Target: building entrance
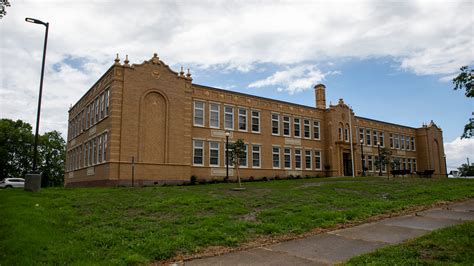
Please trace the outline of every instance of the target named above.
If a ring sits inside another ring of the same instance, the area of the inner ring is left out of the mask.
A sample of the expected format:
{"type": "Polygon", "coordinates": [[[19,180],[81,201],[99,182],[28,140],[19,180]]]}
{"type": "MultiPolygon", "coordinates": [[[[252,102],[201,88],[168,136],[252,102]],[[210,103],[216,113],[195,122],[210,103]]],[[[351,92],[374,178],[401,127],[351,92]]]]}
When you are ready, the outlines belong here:
{"type": "Polygon", "coordinates": [[[352,176],[352,163],[350,153],[343,153],[343,164],[344,176],[352,176]]]}

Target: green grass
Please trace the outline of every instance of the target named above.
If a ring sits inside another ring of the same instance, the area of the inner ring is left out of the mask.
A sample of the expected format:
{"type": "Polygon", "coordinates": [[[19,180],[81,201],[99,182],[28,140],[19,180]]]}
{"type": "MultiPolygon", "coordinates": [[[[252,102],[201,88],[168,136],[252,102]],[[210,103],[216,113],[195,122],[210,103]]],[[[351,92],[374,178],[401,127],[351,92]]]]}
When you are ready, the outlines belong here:
{"type": "Polygon", "coordinates": [[[179,253],[194,253],[211,246],[235,246],[260,236],[275,236],[287,234],[299,234],[318,227],[323,228],[346,222],[362,220],[372,216],[406,209],[414,206],[427,205],[440,201],[450,201],[474,196],[474,180],[456,179],[458,180],[403,179],[366,178],[330,178],[287,180],[264,182],[245,183],[246,191],[229,191],[236,184],[216,184],[212,185],[134,188],[43,189],[40,193],[27,193],[21,190],[0,190],[0,265],[23,264],[72,264],[80,265],[137,264],[170,258],[179,253]]]}
{"type": "Polygon", "coordinates": [[[387,247],[371,253],[353,258],[346,263],[346,265],[474,265],[474,222],[464,224],[458,225],[435,231],[429,234],[402,244],[387,247]]]}

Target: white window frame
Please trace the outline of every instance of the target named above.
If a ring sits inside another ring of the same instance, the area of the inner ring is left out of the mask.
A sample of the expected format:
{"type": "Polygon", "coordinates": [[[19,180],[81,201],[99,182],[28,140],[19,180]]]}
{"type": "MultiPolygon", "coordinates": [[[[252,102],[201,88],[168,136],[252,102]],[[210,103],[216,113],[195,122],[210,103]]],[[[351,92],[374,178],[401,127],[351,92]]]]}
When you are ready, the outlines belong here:
{"type": "Polygon", "coordinates": [[[283,156],[284,160],[283,159],[284,163],[284,169],[292,169],[292,157],[291,159],[292,155],[291,148],[289,147],[284,147],[283,151],[284,157],[283,156]],[[289,161],[289,165],[291,166],[287,167],[286,165],[287,159],[286,161],[288,155],[289,161]],[[288,150],[289,152],[287,153],[286,151],[288,150]]]}
{"type": "Polygon", "coordinates": [[[280,150],[281,150],[279,146],[272,146],[272,168],[275,169],[281,169],[281,161],[280,150]],[[278,167],[274,166],[274,161],[275,163],[274,156],[277,155],[278,155],[278,167]],[[278,149],[278,152],[275,152],[275,149],[278,149]]]}
{"type": "Polygon", "coordinates": [[[245,166],[243,163],[242,165],[242,159],[239,160],[241,160],[239,166],[239,168],[248,168],[249,164],[249,150],[248,146],[250,145],[246,144],[245,145],[245,160],[243,160],[245,162],[245,166]]]}
{"type": "Polygon", "coordinates": [[[295,138],[301,138],[302,134],[301,129],[301,118],[297,117],[294,117],[293,120],[293,133],[295,138]],[[297,130],[296,129],[298,125],[298,130],[299,134],[297,136],[296,133],[297,130]],[[295,121],[298,120],[298,122],[295,121]]]}
{"type": "Polygon", "coordinates": [[[261,145],[253,144],[252,147],[252,152],[251,150],[252,156],[252,168],[261,168],[261,145]],[[255,154],[258,154],[258,166],[256,166],[254,165],[255,159],[255,154]],[[254,150],[254,148],[258,148],[258,151],[254,150]]]}
{"type": "Polygon", "coordinates": [[[312,170],[313,168],[312,158],[313,158],[312,154],[312,150],[304,150],[304,155],[305,161],[304,159],[305,165],[305,169],[308,170],[312,170]],[[308,162],[307,160],[309,156],[309,166],[308,168],[307,162],[308,162]]]}
{"type": "Polygon", "coordinates": [[[372,138],[374,146],[377,146],[378,140],[379,142],[378,137],[378,131],[376,130],[372,130],[372,138]]]}
{"type": "Polygon", "coordinates": [[[220,128],[220,104],[216,103],[209,103],[209,127],[212,128],[220,128]],[[213,120],[213,114],[216,114],[217,116],[217,121],[215,120],[213,120]],[[213,121],[218,123],[216,124],[218,125],[213,125],[213,121]],[[212,110],[215,109],[217,106],[217,110],[212,110]]]}
{"type": "Polygon", "coordinates": [[[307,119],[303,119],[303,137],[306,139],[311,139],[311,120],[307,119]],[[306,132],[308,133],[308,137],[306,137],[306,132]]]}
{"type": "Polygon", "coordinates": [[[401,150],[405,150],[405,144],[406,144],[405,140],[405,136],[403,135],[401,135],[400,138],[400,148],[401,150]]]}
{"type": "Polygon", "coordinates": [[[385,140],[384,136],[384,132],[379,132],[378,137],[381,144],[380,146],[383,147],[385,147],[385,143],[384,145],[385,140]]]}
{"type": "Polygon", "coordinates": [[[204,127],[205,125],[205,102],[201,101],[194,100],[193,117],[193,125],[197,127],[204,127]],[[202,124],[197,123],[196,120],[200,118],[197,115],[197,110],[203,111],[202,112],[202,124]],[[197,104],[202,104],[202,108],[197,106],[197,104]]]}
{"type": "Polygon", "coordinates": [[[193,166],[204,166],[205,151],[204,142],[205,144],[204,140],[193,139],[193,153],[192,160],[193,166]],[[200,164],[195,162],[196,154],[196,149],[201,149],[202,151],[202,163],[200,164]],[[199,147],[195,144],[200,143],[203,145],[200,147],[199,147]]]}
{"type": "Polygon", "coordinates": [[[252,110],[250,111],[251,115],[251,120],[250,118],[251,124],[251,129],[250,127],[251,132],[256,133],[260,133],[260,124],[261,126],[260,120],[261,112],[257,110],[252,110]],[[258,122],[257,121],[258,130],[255,131],[253,127],[254,127],[254,118],[256,118],[258,122]],[[257,116],[254,116],[254,113],[257,113],[257,116]]]}
{"type": "Polygon", "coordinates": [[[313,121],[313,138],[317,140],[320,140],[321,139],[320,130],[320,121],[313,121]],[[315,134],[317,133],[317,138],[315,134]]]}
{"type": "Polygon", "coordinates": [[[209,148],[209,166],[212,167],[219,167],[220,165],[220,142],[216,141],[210,141],[208,142],[209,148]],[[217,151],[217,164],[213,164],[211,160],[213,158],[212,155],[213,151],[217,151]],[[213,147],[213,143],[215,145],[216,143],[217,147],[213,147]]]}
{"type": "Polygon", "coordinates": [[[296,148],[294,149],[295,165],[295,169],[297,170],[301,170],[302,168],[302,149],[300,148],[296,148]],[[299,167],[297,166],[298,160],[299,157],[299,167]]]}
{"type": "Polygon", "coordinates": [[[105,92],[105,116],[108,116],[109,114],[109,102],[110,100],[109,89],[106,89],[105,92]]]}
{"type": "Polygon", "coordinates": [[[279,136],[280,134],[280,115],[276,113],[271,113],[271,129],[272,135],[279,136]],[[273,130],[275,128],[273,124],[276,122],[276,125],[277,133],[274,133],[273,130]],[[276,119],[273,117],[276,116],[276,119]]]}
{"type": "Polygon", "coordinates": [[[284,115],[283,118],[283,130],[282,132],[283,136],[287,137],[291,137],[291,133],[292,129],[291,124],[291,117],[289,116],[284,115]],[[288,125],[288,134],[285,134],[285,125],[288,125]],[[288,121],[285,121],[286,120],[288,121]]]}
{"type": "Polygon", "coordinates": [[[225,105],[224,108],[224,129],[229,130],[234,130],[234,108],[233,106],[225,105]],[[228,128],[227,124],[229,121],[231,124],[230,128],[229,126],[228,128]],[[228,112],[227,108],[230,108],[231,112],[228,112]],[[228,116],[230,116],[230,120],[228,120],[228,116]]]}
{"type": "Polygon", "coordinates": [[[105,162],[108,160],[106,159],[107,153],[107,146],[108,132],[105,132],[103,135],[103,152],[102,159],[103,161],[101,162],[105,162]]]}
{"type": "Polygon", "coordinates": [[[314,169],[317,170],[322,170],[322,155],[321,150],[314,150],[314,160],[315,158],[314,165],[314,169]],[[317,162],[319,159],[319,168],[317,162]]]}
{"type": "Polygon", "coordinates": [[[248,110],[244,108],[238,108],[238,131],[242,131],[247,132],[248,130],[248,110]],[[241,125],[243,125],[246,127],[243,129],[241,129],[241,125]],[[246,123],[242,123],[241,119],[245,122],[246,123]],[[245,112],[245,114],[241,113],[241,111],[245,112]]]}
{"type": "Polygon", "coordinates": [[[345,142],[349,142],[349,129],[346,125],[344,128],[344,140],[345,142]]]}
{"type": "Polygon", "coordinates": [[[368,146],[372,146],[371,139],[372,141],[371,136],[371,129],[367,129],[366,127],[365,131],[366,139],[366,145],[368,146]]]}
{"type": "Polygon", "coordinates": [[[359,145],[362,139],[362,142],[365,146],[365,128],[359,128],[359,135],[358,133],[359,139],[359,145]]]}

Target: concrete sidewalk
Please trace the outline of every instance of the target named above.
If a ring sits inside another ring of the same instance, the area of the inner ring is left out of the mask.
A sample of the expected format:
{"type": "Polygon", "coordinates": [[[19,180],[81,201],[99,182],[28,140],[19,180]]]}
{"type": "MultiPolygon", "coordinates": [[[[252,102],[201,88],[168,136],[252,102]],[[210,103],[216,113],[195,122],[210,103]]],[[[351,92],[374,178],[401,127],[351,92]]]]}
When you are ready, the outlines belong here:
{"type": "Polygon", "coordinates": [[[260,248],[226,254],[214,257],[193,260],[185,262],[184,265],[291,265],[329,265],[342,262],[354,256],[370,252],[385,246],[400,243],[406,240],[418,237],[434,230],[474,220],[474,198],[465,202],[449,204],[441,208],[433,208],[416,214],[386,219],[349,228],[316,235],[303,239],[290,241],[260,248]]]}

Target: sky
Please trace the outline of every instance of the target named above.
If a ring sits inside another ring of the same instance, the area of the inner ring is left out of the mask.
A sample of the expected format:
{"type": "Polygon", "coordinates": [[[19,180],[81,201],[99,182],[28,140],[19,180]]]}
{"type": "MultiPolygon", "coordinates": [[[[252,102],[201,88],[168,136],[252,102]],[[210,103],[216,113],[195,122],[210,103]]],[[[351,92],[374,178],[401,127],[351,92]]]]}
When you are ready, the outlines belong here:
{"type": "Polygon", "coordinates": [[[356,115],[418,128],[432,120],[443,130],[445,151],[449,169],[455,169],[469,157],[474,162],[474,139],[460,139],[463,128],[474,111],[474,100],[465,97],[463,91],[454,91],[451,81],[463,65],[474,66],[474,1],[375,1],[158,1],[96,0],[84,1],[62,0],[28,1],[14,0],[6,10],[8,14],[0,20],[0,118],[20,119],[35,124],[45,26],[25,22],[26,16],[50,22],[46,63],[40,131],[60,130],[66,137],[69,107],[77,101],[113,63],[117,52],[122,60],[128,55],[131,63],[140,63],[151,58],[155,52],[177,72],[181,67],[190,68],[195,83],[311,106],[315,106],[313,86],[319,83],[326,84],[326,102],[336,103],[340,97],[352,107],[356,115]]]}

